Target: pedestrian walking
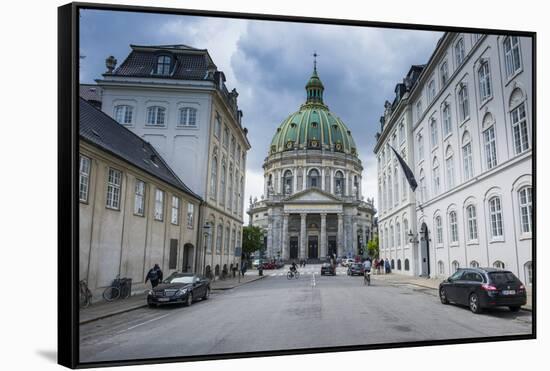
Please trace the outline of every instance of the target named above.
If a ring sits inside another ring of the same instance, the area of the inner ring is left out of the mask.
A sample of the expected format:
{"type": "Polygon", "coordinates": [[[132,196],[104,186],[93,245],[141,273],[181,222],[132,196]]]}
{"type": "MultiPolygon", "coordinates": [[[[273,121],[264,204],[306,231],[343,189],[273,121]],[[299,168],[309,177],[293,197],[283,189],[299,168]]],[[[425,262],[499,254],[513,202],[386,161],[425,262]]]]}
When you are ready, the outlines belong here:
{"type": "Polygon", "coordinates": [[[387,274],[391,273],[391,269],[389,260],[387,258],[385,261],[385,273],[387,274]]]}
{"type": "Polygon", "coordinates": [[[247,262],[244,260],[243,259],[241,266],[241,275],[244,276],[246,272],[247,268],[247,262]]]}
{"type": "Polygon", "coordinates": [[[162,281],[163,277],[163,273],[158,264],[155,264],[153,268],[150,269],[146,277],[145,283],[147,283],[147,281],[151,281],[152,288],[154,288],[162,281]]]}

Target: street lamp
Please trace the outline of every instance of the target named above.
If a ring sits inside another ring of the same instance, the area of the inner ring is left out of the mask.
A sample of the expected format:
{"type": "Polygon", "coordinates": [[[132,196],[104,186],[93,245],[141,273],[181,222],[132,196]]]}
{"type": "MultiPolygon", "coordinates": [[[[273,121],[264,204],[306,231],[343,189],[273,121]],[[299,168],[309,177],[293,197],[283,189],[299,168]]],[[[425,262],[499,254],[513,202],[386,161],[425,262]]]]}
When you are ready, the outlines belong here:
{"type": "MultiPolygon", "coordinates": [[[[203,258],[203,262],[205,263],[206,257],[206,252],[208,244],[208,238],[210,234],[210,231],[211,227],[209,222],[208,221],[202,226],[204,238],[203,258]]],[[[207,273],[205,272],[204,271],[205,267],[204,267],[200,270],[204,273],[207,273]]]]}

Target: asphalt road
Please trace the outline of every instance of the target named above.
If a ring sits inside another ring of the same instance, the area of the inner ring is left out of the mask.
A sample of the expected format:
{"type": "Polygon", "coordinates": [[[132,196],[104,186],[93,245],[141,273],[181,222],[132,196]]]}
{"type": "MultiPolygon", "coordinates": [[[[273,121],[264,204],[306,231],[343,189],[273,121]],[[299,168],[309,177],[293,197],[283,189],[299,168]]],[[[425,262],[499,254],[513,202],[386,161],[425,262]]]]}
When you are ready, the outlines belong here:
{"type": "Polygon", "coordinates": [[[316,274],[303,274],[299,279],[288,280],[285,275],[267,276],[263,279],[220,293],[213,293],[209,300],[196,302],[190,307],[144,308],[80,326],[81,346],[81,362],[229,353],[382,343],[459,338],[471,338],[502,335],[531,334],[531,312],[522,311],[514,314],[504,307],[477,316],[464,307],[440,304],[436,291],[408,285],[397,286],[377,281],[375,275],[371,287],[363,286],[362,277],[349,277],[344,274],[320,277],[318,266],[308,266],[301,271],[315,270],[316,274]]]}

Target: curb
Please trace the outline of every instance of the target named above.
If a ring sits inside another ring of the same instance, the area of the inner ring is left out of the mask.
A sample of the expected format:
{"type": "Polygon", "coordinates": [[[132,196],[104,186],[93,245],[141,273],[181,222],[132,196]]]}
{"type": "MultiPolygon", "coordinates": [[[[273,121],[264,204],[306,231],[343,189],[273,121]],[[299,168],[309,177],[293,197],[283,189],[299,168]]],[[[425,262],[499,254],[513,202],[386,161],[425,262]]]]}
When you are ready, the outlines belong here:
{"type": "Polygon", "coordinates": [[[113,316],[124,313],[128,312],[142,308],[147,307],[147,304],[141,304],[132,307],[121,309],[120,310],[108,313],[92,318],[83,321],[79,321],[79,325],[81,325],[85,324],[99,320],[113,316]]]}
{"type": "Polygon", "coordinates": [[[212,291],[223,291],[228,290],[253,282],[260,280],[266,277],[267,276],[258,276],[258,278],[249,281],[243,282],[242,282],[234,286],[221,288],[212,288],[212,291]]]}

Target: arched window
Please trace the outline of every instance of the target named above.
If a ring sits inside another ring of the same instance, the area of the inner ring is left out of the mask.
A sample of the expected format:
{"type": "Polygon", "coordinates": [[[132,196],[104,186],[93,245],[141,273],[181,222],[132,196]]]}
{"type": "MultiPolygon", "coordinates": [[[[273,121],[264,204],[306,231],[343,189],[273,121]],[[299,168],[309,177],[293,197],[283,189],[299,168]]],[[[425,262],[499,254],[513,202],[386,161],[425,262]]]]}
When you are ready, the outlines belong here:
{"type": "Polygon", "coordinates": [[[233,169],[231,164],[230,166],[229,172],[228,187],[228,198],[229,196],[228,203],[228,208],[230,211],[233,205],[233,169]]]}
{"type": "Polygon", "coordinates": [[[409,240],[408,239],[408,234],[409,230],[408,227],[408,223],[407,219],[404,219],[403,222],[403,244],[406,245],[407,245],[409,240]]]}
{"type": "Polygon", "coordinates": [[[442,107],[443,132],[445,137],[451,133],[452,129],[451,111],[449,103],[445,102],[442,107]]]}
{"type": "Polygon", "coordinates": [[[443,243],[443,237],[442,220],[440,216],[437,216],[435,219],[436,231],[436,244],[438,245],[442,245],[443,243]]]}
{"type": "Polygon", "coordinates": [[[440,74],[441,84],[442,88],[448,81],[448,78],[449,74],[447,61],[445,61],[441,64],[440,69],[440,74]]]}
{"type": "Polygon", "coordinates": [[[453,154],[454,154],[452,149],[449,145],[446,150],[445,156],[445,160],[446,174],[448,188],[446,189],[451,189],[454,187],[455,183],[454,161],[453,154]]]}
{"type": "Polygon", "coordinates": [[[502,261],[498,261],[498,260],[493,263],[493,267],[499,269],[505,269],[505,265],[502,261]]]}
{"type": "Polygon", "coordinates": [[[165,114],[166,110],[164,107],[156,106],[152,106],[147,108],[147,125],[164,126],[165,124],[165,114]]]}
{"type": "Polygon", "coordinates": [[[443,275],[445,274],[444,264],[443,261],[439,260],[437,266],[438,264],[438,274],[443,275]]]}
{"type": "Polygon", "coordinates": [[[486,164],[486,168],[489,169],[493,168],[497,166],[496,140],[495,133],[495,128],[493,116],[488,112],[483,119],[483,141],[485,156],[486,164]]]}
{"type": "Polygon", "coordinates": [[[396,246],[400,247],[401,245],[401,226],[399,222],[397,223],[396,224],[396,235],[395,233],[396,241],[396,246]]]}
{"type": "Polygon", "coordinates": [[[449,218],[450,238],[450,242],[453,243],[458,243],[458,232],[457,215],[455,211],[451,211],[449,214],[449,218]]]}
{"type": "Polygon", "coordinates": [[[395,269],[395,260],[393,259],[391,259],[391,268],[392,270],[395,269]]]}
{"type": "Polygon", "coordinates": [[[532,186],[527,186],[520,189],[518,193],[519,193],[519,200],[521,223],[521,229],[522,233],[532,233],[532,186]]]}
{"type": "Polygon", "coordinates": [[[161,75],[170,75],[171,59],[170,57],[165,55],[162,55],[157,57],[157,63],[156,74],[161,75]]]}
{"type": "Polygon", "coordinates": [[[393,248],[395,246],[394,241],[395,243],[394,236],[394,229],[393,225],[390,225],[390,236],[389,234],[390,240],[390,248],[393,248]]]}
{"type": "Polygon", "coordinates": [[[320,187],[321,179],[319,173],[317,169],[311,169],[308,174],[308,188],[316,188],[320,187]]]}
{"type": "Polygon", "coordinates": [[[469,205],[466,209],[467,219],[468,233],[468,237],[469,241],[474,241],[478,239],[477,217],[477,214],[476,209],[474,205],[469,205]]]}
{"type": "Polygon", "coordinates": [[[479,263],[476,261],[474,260],[470,262],[470,267],[474,268],[478,268],[479,267],[479,263]]]}
{"type": "Polygon", "coordinates": [[[133,107],[128,105],[116,105],[114,111],[114,117],[117,122],[121,124],[130,124],[132,123],[133,115],[133,107]]]}
{"type": "Polygon", "coordinates": [[[433,182],[433,188],[434,196],[440,193],[440,170],[439,163],[436,157],[434,157],[432,167],[433,176],[432,174],[433,182]]]}
{"type": "Polygon", "coordinates": [[[436,92],[435,81],[433,80],[431,80],[428,85],[428,103],[430,103],[435,98],[436,92]]]}
{"type": "Polygon", "coordinates": [[[178,125],[181,126],[196,126],[197,109],[188,107],[184,107],[179,109],[179,121],[178,125]]]}
{"type": "Polygon", "coordinates": [[[419,162],[423,160],[424,158],[424,141],[423,136],[421,133],[417,136],[418,148],[418,160],[419,162]]]}
{"type": "Polygon", "coordinates": [[[470,134],[467,130],[462,137],[462,147],[463,165],[464,179],[465,181],[471,179],[473,176],[473,168],[472,147],[470,134]]]}
{"type": "Polygon", "coordinates": [[[211,181],[210,187],[211,197],[215,199],[217,198],[217,193],[218,175],[217,177],[218,171],[218,164],[217,157],[213,156],[212,160],[211,169],[211,177],[210,181],[211,181]]]}
{"type": "Polygon", "coordinates": [[[221,172],[220,187],[220,202],[222,205],[225,204],[226,190],[226,167],[225,162],[226,161],[222,160],[221,172]]]}
{"type": "Polygon", "coordinates": [[[334,180],[335,182],[335,194],[340,196],[344,195],[345,184],[344,179],[343,173],[341,171],[337,171],[335,174],[334,180]]]}
{"type": "Polygon", "coordinates": [[[456,260],[452,262],[452,273],[454,273],[458,270],[460,266],[458,260],[457,262],[456,260]]]}
{"type": "Polygon", "coordinates": [[[406,259],[404,261],[404,269],[405,271],[409,271],[410,270],[410,266],[409,261],[410,260],[406,259]]]}
{"type": "Polygon", "coordinates": [[[459,115],[460,121],[465,121],[468,117],[469,119],[469,103],[468,88],[466,84],[460,82],[460,86],[458,92],[459,115]]]}
{"type": "Polygon", "coordinates": [[[493,196],[489,201],[489,208],[491,228],[491,235],[493,239],[503,238],[503,229],[502,214],[501,201],[498,196],[493,196]]]}
{"type": "Polygon", "coordinates": [[[217,230],[216,241],[216,252],[217,254],[221,254],[222,249],[223,233],[223,228],[222,224],[218,224],[217,230]]]}
{"type": "Polygon", "coordinates": [[[533,262],[529,261],[524,265],[524,271],[525,277],[524,282],[528,285],[532,285],[532,263],[533,262]]]}
{"type": "Polygon", "coordinates": [[[228,227],[226,227],[225,237],[224,250],[225,255],[227,255],[229,251],[230,233],[230,228],[228,227]]]}
{"type": "Polygon", "coordinates": [[[432,117],[430,121],[431,144],[431,148],[434,148],[438,143],[438,132],[437,121],[436,119],[432,117]]]}
{"type": "Polygon", "coordinates": [[[287,169],[284,173],[283,178],[283,194],[286,196],[291,195],[293,192],[293,175],[291,171],[287,169]]]}
{"type": "Polygon", "coordinates": [[[400,270],[402,269],[401,260],[402,259],[398,259],[397,262],[397,269],[400,270]]]}
{"type": "Polygon", "coordinates": [[[529,131],[527,120],[524,98],[523,94],[519,88],[516,88],[513,92],[510,99],[510,110],[512,130],[514,149],[516,156],[524,152],[530,148],[529,131]]]}
{"type": "Polygon", "coordinates": [[[509,36],[504,39],[503,45],[505,61],[505,66],[507,78],[511,76],[521,69],[521,58],[519,42],[519,36],[509,36]]]}
{"type": "Polygon", "coordinates": [[[465,58],[465,49],[464,42],[462,38],[460,38],[455,45],[454,49],[455,53],[455,55],[456,67],[460,66],[464,60],[465,58]]]}
{"type": "Polygon", "coordinates": [[[492,96],[492,92],[490,72],[488,59],[482,63],[478,70],[479,89],[480,93],[480,101],[483,102],[488,99],[492,96]]]}

